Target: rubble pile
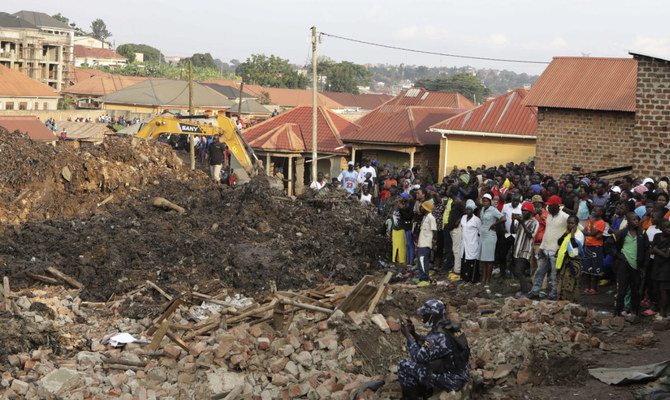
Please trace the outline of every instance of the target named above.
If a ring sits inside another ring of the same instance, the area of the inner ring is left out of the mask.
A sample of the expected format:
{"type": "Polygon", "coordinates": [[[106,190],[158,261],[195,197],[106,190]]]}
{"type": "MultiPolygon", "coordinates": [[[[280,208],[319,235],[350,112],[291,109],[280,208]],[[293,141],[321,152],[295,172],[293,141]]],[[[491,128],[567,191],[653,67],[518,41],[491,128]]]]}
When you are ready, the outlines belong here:
{"type": "Polygon", "coordinates": [[[146,280],[155,281],[173,295],[197,284],[204,291],[233,287],[244,293],[255,294],[275,286],[279,289],[305,288],[327,281],[342,283],[356,282],[368,269],[380,266],[377,260],[389,254],[389,241],[377,234],[382,223],[370,208],[342,194],[343,190],[331,190],[330,197],[317,201],[295,199],[270,186],[266,177],[255,177],[250,184],[232,188],[213,185],[202,171],[189,171],[167,145],[135,138],[111,138],[102,145],[88,149],[77,149],[61,144],[55,147],[33,143],[20,134],[0,135],[0,170],[19,171],[5,176],[0,192],[6,222],[0,240],[0,275],[7,275],[16,287],[27,287],[37,283],[31,274],[45,275],[47,267],[55,267],[83,284],[82,300],[103,301],[134,289],[146,280]],[[184,213],[156,207],[151,203],[158,196],[185,209],[184,213]]]}
{"type": "MultiPolygon", "coordinates": [[[[102,303],[81,301],[78,290],[66,290],[60,287],[21,291],[10,295],[19,309],[14,317],[4,303],[0,303],[0,318],[4,326],[12,327],[20,319],[24,326],[3,331],[3,343],[10,343],[0,355],[0,394],[5,398],[49,399],[111,396],[130,399],[185,398],[221,398],[231,393],[253,399],[304,398],[351,398],[356,392],[359,398],[399,398],[400,390],[396,380],[397,362],[408,355],[399,328],[400,316],[412,315],[416,305],[409,309],[403,299],[411,289],[404,285],[389,285],[385,292],[383,282],[378,286],[385,295],[373,312],[339,310],[355,292],[348,287],[328,285],[328,291],[278,292],[260,302],[227,292],[214,297],[192,293],[192,297],[206,298],[172,307],[177,297],[163,304],[165,319],[145,317],[135,319],[120,316],[116,310],[123,299],[102,303]],[[128,334],[139,341],[118,347],[112,346],[115,333],[128,334]],[[286,304],[287,308],[278,327],[275,312],[277,304],[286,304]],[[31,332],[32,340],[21,339],[23,332],[31,332]],[[310,305],[324,306],[321,311],[309,310],[310,305]],[[320,301],[309,296],[327,293],[320,301]],[[162,325],[169,327],[163,332],[155,328],[162,325]]],[[[535,384],[557,384],[584,379],[583,366],[575,355],[652,344],[653,332],[639,332],[635,337],[610,338],[621,333],[627,323],[620,316],[616,318],[566,302],[546,302],[509,298],[499,301],[469,297],[460,287],[441,290],[450,318],[461,322],[472,349],[470,364],[472,383],[458,394],[436,393],[434,399],[464,399],[478,392],[488,398],[513,398],[535,384]],[[552,362],[562,368],[550,369],[548,363],[552,362]]],[[[137,301],[154,288],[147,286],[127,295],[137,301]]],[[[432,288],[426,288],[421,296],[441,297],[432,288]]],[[[425,332],[417,317],[414,322],[418,330],[425,332]]],[[[368,308],[369,298],[359,305],[368,308]]]]}

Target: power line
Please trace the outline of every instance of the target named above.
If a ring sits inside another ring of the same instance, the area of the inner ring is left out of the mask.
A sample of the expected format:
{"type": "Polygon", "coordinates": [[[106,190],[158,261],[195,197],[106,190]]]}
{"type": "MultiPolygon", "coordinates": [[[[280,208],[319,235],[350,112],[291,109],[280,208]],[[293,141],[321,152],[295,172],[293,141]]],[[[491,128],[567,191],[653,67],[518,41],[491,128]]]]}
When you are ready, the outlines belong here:
{"type": "Polygon", "coordinates": [[[492,61],[517,63],[538,64],[549,64],[549,62],[541,61],[526,60],[506,59],[486,57],[472,56],[453,54],[429,51],[412,49],[395,46],[376,43],[330,34],[319,31],[319,35],[331,37],[347,41],[379,47],[416,53],[434,55],[438,55],[448,57],[468,59],[492,61]]]}

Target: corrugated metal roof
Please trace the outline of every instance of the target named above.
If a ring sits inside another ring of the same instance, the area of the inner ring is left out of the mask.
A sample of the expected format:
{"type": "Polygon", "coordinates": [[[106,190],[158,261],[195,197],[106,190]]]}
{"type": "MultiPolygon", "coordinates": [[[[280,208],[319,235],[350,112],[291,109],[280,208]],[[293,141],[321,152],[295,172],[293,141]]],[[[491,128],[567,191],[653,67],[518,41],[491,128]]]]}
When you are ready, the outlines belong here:
{"type": "Polygon", "coordinates": [[[90,78],[80,81],[74,85],[67,88],[62,91],[63,93],[83,95],[94,96],[101,96],[106,95],[136,84],[149,78],[146,77],[123,76],[104,73],[100,75],[96,75],[90,78]]]}
{"type": "MultiPolygon", "coordinates": [[[[277,105],[285,107],[295,107],[305,105],[311,106],[312,102],[312,90],[281,88],[270,88],[252,84],[244,83],[243,92],[251,95],[258,99],[263,98],[266,92],[269,96],[271,103],[277,105]]],[[[326,96],[322,93],[317,93],[317,105],[331,109],[342,108],[342,105],[326,96]]],[[[227,86],[231,86],[239,89],[241,82],[229,80],[212,79],[204,81],[204,83],[212,83],[227,86]]]]}
{"type": "Polygon", "coordinates": [[[562,108],[634,112],[636,104],[637,61],[633,59],[614,58],[566,57],[555,57],[531,89],[523,104],[528,106],[562,108]]]}
{"type": "Polygon", "coordinates": [[[526,136],[535,136],[537,125],[537,108],[524,106],[523,101],[529,91],[520,88],[491,100],[476,108],[431,126],[431,129],[440,130],[494,133],[526,136]]]}
{"type": "MultiPolygon", "coordinates": [[[[220,94],[231,100],[235,100],[240,98],[240,92],[239,88],[227,85],[222,85],[215,83],[211,83],[205,82],[202,84],[214,90],[220,94]]],[[[242,92],[242,98],[247,100],[247,98],[251,99],[256,98],[248,93],[242,92]]]]}
{"type": "Polygon", "coordinates": [[[44,123],[34,116],[0,116],[0,127],[3,127],[10,132],[19,131],[28,135],[32,140],[47,141],[53,141],[58,139],[50,129],[46,127],[44,123]]]}
{"type": "MultiPolygon", "coordinates": [[[[188,81],[151,78],[146,80],[104,96],[99,99],[103,102],[117,104],[141,105],[169,107],[189,107],[189,85],[188,81]]],[[[195,107],[206,107],[226,109],[232,106],[233,102],[212,90],[198,83],[194,83],[194,93],[193,95],[195,107]]]]}
{"type": "Polygon", "coordinates": [[[20,72],[0,65],[0,96],[15,97],[59,97],[56,91],[49,86],[31,78],[20,72]]]}
{"type": "Polygon", "coordinates": [[[104,139],[104,135],[113,133],[107,126],[106,124],[93,122],[56,121],[56,125],[57,129],[55,133],[59,134],[62,129],[65,129],[67,133],[67,139],[71,140],[100,141],[104,139]]]}
{"type": "Polygon", "coordinates": [[[385,94],[355,94],[351,93],[329,92],[326,91],[321,93],[340,104],[346,107],[358,108],[362,110],[372,110],[392,99],[392,96],[385,94]]]}
{"type": "Polygon", "coordinates": [[[406,106],[399,105],[393,106],[386,104],[381,107],[385,109],[372,120],[368,119],[368,124],[344,134],[342,139],[346,142],[370,142],[400,144],[409,144],[428,145],[439,144],[440,135],[426,132],[429,127],[439,122],[468,110],[455,108],[406,106]]]}
{"type": "MultiPolygon", "coordinates": [[[[312,106],[300,106],[246,129],[242,133],[251,146],[258,149],[278,151],[301,151],[299,147],[311,152],[312,140],[312,106]],[[299,139],[300,143],[295,140],[299,139]]],[[[317,151],[324,152],[346,154],[346,150],[342,148],[341,130],[351,126],[356,127],[354,123],[348,121],[323,107],[318,107],[317,120],[317,151]]]]}

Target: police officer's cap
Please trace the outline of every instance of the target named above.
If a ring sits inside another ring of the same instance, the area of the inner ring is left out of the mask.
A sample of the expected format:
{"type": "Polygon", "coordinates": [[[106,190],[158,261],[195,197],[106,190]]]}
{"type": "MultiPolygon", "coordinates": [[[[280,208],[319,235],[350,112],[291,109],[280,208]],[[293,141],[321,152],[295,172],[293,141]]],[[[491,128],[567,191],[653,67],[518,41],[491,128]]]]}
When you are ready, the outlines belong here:
{"type": "Polygon", "coordinates": [[[430,299],[425,302],[422,307],[416,310],[419,315],[436,314],[442,315],[445,310],[445,306],[443,302],[437,299],[430,299]]]}

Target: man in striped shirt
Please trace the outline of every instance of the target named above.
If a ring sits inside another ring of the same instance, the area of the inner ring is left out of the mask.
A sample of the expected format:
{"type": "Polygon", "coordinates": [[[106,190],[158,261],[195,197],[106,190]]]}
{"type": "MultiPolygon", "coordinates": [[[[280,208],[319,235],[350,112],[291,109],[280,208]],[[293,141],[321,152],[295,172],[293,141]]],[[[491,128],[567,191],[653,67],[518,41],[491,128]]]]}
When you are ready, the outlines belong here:
{"type": "Polygon", "coordinates": [[[514,265],[514,273],[520,283],[521,296],[525,297],[528,292],[528,280],[526,276],[526,271],[530,266],[530,260],[533,255],[533,245],[539,226],[539,222],[533,217],[534,207],[531,202],[526,201],[522,205],[522,215],[512,214],[513,221],[511,228],[511,233],[516,234],[513,251],[514,265]]]}

